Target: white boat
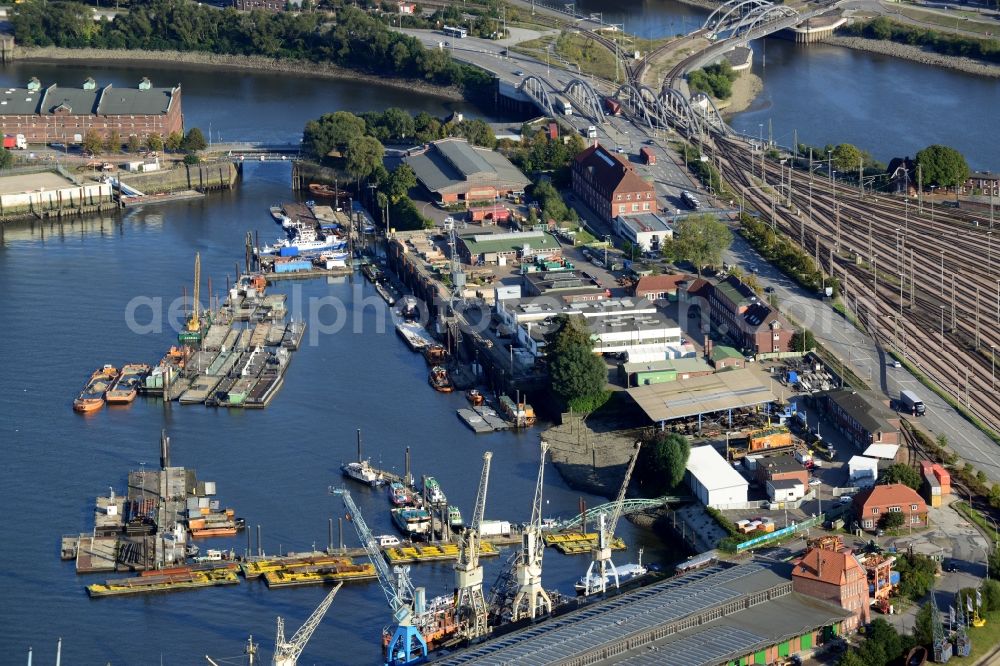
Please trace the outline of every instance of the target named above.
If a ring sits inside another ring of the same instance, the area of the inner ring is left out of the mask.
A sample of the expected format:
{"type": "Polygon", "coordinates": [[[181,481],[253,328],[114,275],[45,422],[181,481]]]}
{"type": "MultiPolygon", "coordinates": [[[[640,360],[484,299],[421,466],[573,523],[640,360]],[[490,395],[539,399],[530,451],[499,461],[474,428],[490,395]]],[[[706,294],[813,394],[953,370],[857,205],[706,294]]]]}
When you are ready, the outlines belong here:
{"type": "Polygon", "coordinates": [[[377,543],[380,548],[394,547],[401,545],[401,541],[396,535],[379,535],[375,537],[377,543]]]}
{"type": "Polygon", "coordinates": [[[282,223],[288,217],[284,215],[282,206],[278,204],[270,206],[269,211],[275,222],[282,223]]]}
{"type": "Polygon", "coordinates": [[[322,237],[317,236],[313,239],[304,238],[298,236],[293,239],[286,238],[277,240],[273,245],[266,245],[261,249],[261,253],[266,255],[279,254],[284,248],[294,248],[301,254],[318,252],[341,249],[346,246],[346,242],[334,236],[322,237]]]}
{"type": "MultiPolygon", "coordinates": [[[[648,573],[648,569],[640,564],[629,563],[621,566],[616,567],[619,585],[648,573]]],[[[587,576],[584,576],[575,583],[575,589],[577,593],[582,595],[586,593],[587,587],[587,576]]],[[[600,589],[600,585],[601,577],[599,572],[595,572],[590,575],[590,589],[600,589]]],[[[610,589],[614,587],[615,579],[613,573],[609,572],[605,574],[605,588],[610,589]]]]}
{"type": "Polygon", "coordinates": [[[365,460],[360,462],[352,462],[342,465],[341,469],[345,476],[374,487],[384,484],[385,480],[381,474],[372,468],[369,461],[365,460]]]}
{"type": "Polygon", "coordinates": [[[415,322],[404,322],[397,323],[396,328],[397,332],[404,340],[413,351],[420,351],[429,345],[434,343],[434,340],[420,324],[415,322]]]}
{"type": "Polygon", "coordinates": [[[323,252],[313,262],[329,270],[335,268],[341,268],[346,267],[349,254],[346,252],[323,252]]]}

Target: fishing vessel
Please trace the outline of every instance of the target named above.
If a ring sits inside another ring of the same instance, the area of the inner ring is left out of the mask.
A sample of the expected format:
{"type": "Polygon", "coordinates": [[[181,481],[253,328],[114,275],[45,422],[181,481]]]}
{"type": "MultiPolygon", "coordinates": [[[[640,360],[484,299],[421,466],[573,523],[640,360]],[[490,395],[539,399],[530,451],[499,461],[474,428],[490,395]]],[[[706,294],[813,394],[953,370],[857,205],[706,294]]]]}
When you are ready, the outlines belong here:
{"type": "Polygon", "coordinates": [[[449,526],[454,530],[458,530],[464,527],[464,521],[460,510],[457,506],[451,505],[448,508],[448,518],[449,526]]]}
{"type": "Polygon", "coordinates": [[[448,393],[452,392],[453,388],[451,381],[448,375],[447,369],[441,366],[434,366],[429,373],[429,384],[436,390],[443,393],[448,393]]]}
{"type": "Polygon", "coordinates": [[[447,351],[443,345],[435,343],[427,346],[423,351],[424,357],[428,364],[433,365],[439,365],[443,363],[447,360],[447,351]]]}
{"type": "Polygon", "coordinates": [[[477,389],[471,389],[466,392],[466,397],[469,402],[474,406],[480,406],[484,404],[485,398],[481,392],[477,389]]]}
{"type": "Polygon", "coordinates": [[[445,504],[447,501],[446,497],[442,490],[438,481],[433,477],[426,477],[424,484],[424,491],[428,501],[432,504],[445,504]]]}
{"type": "MultiPolygon", "coordinates": [[[[642,576],[648,573],[648,569],[640,564],[629,563],[621,566],[616,567],[618,578],[619,586],[626,582],[642,576]]],[[[575,589],[578,595],[585,595],[587,588],[587,576],[584,576],[575,583],[575,589]]],[[[599,589],[601,578],[599,571],[590,575],[590,589],[599,589]]],[[[611,588],[614,584],[614,575],[609,572],[604,575],[605,588],[611,588]]]]}
{"type": "Polygon", "coordinates": [[[117,369],[110,365],[105,365],[93,373],[87,385],[74,401],[73,407],[76,412],[86,413],[98,410],[105,405],[105,395],[114,382],[118,375],[117,369]]]}
{"type": "Polygon", "coordinates": [[[388,492],[389,498],[392,504],[398,507],[407,506],[412,501],[409,493],[403,484],[399,482],[393,482],[389,484],[388,492]]]}
{"type": "Polygon", "coordinates": [[[340,467],[345,476],[374,487],[381,485],[385,482],[384,477],[376,470],[372,468],[368,460],[346,463],[340,467]]]}
{"type": "Polygon", "coordinates": [[[391,509],[391,513],[393,521],[397,528],[407,536],[416,537],[422,537],[430,533],[432,520],[429,512],[425,509],[412,507],[401,507],[391,509]]]}
{"type": "Polygon", "coordinates": [[[106,392],[105,399],[108,404],[129,404],[134,400],[147,375],[150,371],[150,367],[145,364],[126,364],[122,369],[118,377],[111,388],[106,392]]]}

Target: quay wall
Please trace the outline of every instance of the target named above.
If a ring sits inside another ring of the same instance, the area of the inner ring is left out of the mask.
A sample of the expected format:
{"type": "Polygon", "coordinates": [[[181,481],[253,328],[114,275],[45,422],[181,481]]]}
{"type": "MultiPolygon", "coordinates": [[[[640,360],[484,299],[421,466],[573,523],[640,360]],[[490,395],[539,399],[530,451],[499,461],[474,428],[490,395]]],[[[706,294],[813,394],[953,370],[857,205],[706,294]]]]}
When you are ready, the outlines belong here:
{"type": "Polygon", "coordinates": [[[40,188],[32,191],[9,193],[0,195],[0,221],[6,222],[23,219],[71,216],[111,209],[115,207],[111,185],[103,183],[87,183],[79,185],[69,185],[65,187],[49,189],[40,188]]]}
{"type": "Polygon", "coordinates": [[[230,189],[234,187],[241,174],[241,166],[227,161],[189,165],[181,164],[173,168],[149,172],[131,174],[123,173],[119,175],[121,182],[146,194],[157,194],[174,192],[184,190],[196,190],[201,192],[230,189]]]}

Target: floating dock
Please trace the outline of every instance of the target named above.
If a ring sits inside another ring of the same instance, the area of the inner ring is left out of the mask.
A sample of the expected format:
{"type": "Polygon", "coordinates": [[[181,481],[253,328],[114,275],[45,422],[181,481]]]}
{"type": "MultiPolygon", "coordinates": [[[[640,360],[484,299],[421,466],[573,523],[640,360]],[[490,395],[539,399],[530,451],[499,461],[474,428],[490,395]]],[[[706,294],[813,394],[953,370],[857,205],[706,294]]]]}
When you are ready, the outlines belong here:
{"type": "Polygon", "coordinates": [[[307,554],[298,554],[286,556],[273,557],[242,562],[239,567],[247,580],[258,579],[267,573],[299,567],[354,564],[349,556],[341,555],[330,555],[318,552],[307,554]]]}
{"type": "Polygon", "coordinates": [[[510,429],[514,427],[514,424],[504,419],[492,408],[486,405],[459,409],[457,413],[460,419],[477,434],[481,434],[510,429]]]}
{"type": "Polygon", "coordinates": [[[87,586],[87,592],[92,597],[119,596],[160,592],[239,584],[239,578],[234,565],[228,565],[224,567],[199,571],[180,571],[173,573],[148,575],[128,578],[109,580],[102,584],[94,584],[87,586]]]}
{"type": "MultiPolygon", "coordinates": [[[[426,544],[388,548],[384,551],[386,558],[391,565],[444,561],[453,561],[458,559],[460,552],[459,544],[446,543],[444,544],[426,544]]],[[[480,557],[499,556],[498,550],[490,543],[483,541],[480,547],[480,557]]]]}
{"type": "Polygon", "coordinates": [[[341,582],[356,581],[364,581],[376,579],[377,575],[374,565],[368,561],[361,564],[343,564],[308,567],[299,567],[274,571],[268,571],[262,575],[268,588],[296,587],[312,585],[332,584],[341,582]]]}
{"type": "MultiPolygon", "coordinates": [[[[571,532],[569,533],[558,533],[546,534],[543,538],[545,545],[553,547],[562,553],[570,555],[588,553],[597,546],[598,537],[597,533],[587,533],[571,532]]],[[[625,550],[626,546],[623,540],[619,538],[613,538],[611,545],[611,550],[625,550]]]]}

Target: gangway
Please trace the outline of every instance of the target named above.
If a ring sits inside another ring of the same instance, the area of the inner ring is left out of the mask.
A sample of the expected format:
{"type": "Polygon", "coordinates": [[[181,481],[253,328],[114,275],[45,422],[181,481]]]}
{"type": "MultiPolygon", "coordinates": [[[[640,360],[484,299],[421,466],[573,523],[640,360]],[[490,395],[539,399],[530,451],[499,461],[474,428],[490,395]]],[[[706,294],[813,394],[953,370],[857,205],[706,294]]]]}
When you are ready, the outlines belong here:
{"type": "Polygon", "coordinates": [[[132,197],[140,197],[145,196],[145,194],[134,188],[124,184],[117,178],[109,177],[108,181],[114,188],[118,190],[121,195],[132,197]]]}

